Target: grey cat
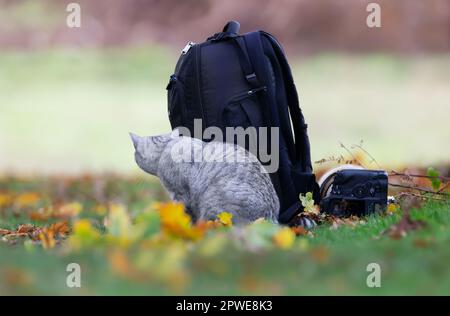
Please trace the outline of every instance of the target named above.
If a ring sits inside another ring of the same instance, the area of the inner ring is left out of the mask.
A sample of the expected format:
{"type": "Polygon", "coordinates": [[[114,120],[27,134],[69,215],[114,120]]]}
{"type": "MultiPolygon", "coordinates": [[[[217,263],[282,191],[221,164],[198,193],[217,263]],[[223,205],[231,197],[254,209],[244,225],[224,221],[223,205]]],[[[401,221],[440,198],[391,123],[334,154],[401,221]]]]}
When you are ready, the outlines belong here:
{"type": "Polygon", "coordinates": [[[194,221],[203,220],[214,220],[222,212],[228,212],[233,214],[233,224],[245,224],[260,218],[265,218],[276,223],[279,211],[279,200],[268,173],[262,172],[263,168],[257,158],[242,147],[232,144],[213,141],[207,143],[195,138],[180,136],[177,129],[171,133],[156,136],[142,137],[130,133],[135,149],[135,159],[139,167],[148,173],[159,177],[162,184],[168,192],[171,199],[184,203],[187,211],[194,221]]]}

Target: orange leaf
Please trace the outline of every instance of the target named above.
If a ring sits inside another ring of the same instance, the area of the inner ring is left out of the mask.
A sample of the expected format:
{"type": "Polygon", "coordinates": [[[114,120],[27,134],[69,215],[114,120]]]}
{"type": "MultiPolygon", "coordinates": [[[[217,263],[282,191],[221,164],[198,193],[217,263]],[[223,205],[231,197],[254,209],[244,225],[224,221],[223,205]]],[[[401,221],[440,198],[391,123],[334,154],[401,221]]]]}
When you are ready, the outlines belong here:
{"type": "Polygon", "coordinates": [[[19,195],[15,200],[15,204],[20,208],[32,206],[36,204],[40,199],[39,195],[37,193],[33,192],[27,192],[29,193],[24,193],[19,195]]]}
{"type": "Polygon", "coordinates": [[[54,235],[53,231],[50,230],[46,228],[47,229],[42,230],[42,231],[39,235],[39,239],[41,240],[43,248],[47,250],[53,248],[56,244],[56,240],[54,239],[54,235]]]}
{"type": "Polygon", "coordinates": [[[309,232],[309,231],[302,226],[296,226],[291,228],[294,233],[298,236],[307,236],[309,232]]]}
{"type": "Polygon", "coordinates": [[[70,231],[69,226],[67,221],[61,221],[63,222],[58,222],[51,225],[48,229],[48,230],[53,232],[54,236],[61,237],[62,237],[66,236],[69,232],[70,231]]]}

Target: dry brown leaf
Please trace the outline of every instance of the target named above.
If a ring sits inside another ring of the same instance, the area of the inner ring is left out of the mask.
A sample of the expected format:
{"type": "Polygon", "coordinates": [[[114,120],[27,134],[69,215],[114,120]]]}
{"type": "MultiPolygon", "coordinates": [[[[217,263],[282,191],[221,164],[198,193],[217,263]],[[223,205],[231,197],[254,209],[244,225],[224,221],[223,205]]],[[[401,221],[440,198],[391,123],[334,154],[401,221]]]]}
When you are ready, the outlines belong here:
{"type": "Polygon", "coordinates": [[[19,225],[19,226],[16,231],[16,233],[23,233],[27,234],[32,232],[36,230],[37,229],[34,225],[30,224],[22,224],[24,225],[19,225]]]}
{"type": "Polygon", "coordinates": [[[309,233],[309,231],[302,226],[296,226],[291,228],[293,232],[294,232],[296,236],[307,236],[309,233]]]}
{"type": "Polygon", "coordinates": [[[64,237],[69,233],[70,229],[67,221],[61,221],[63,222],[58,222],[51,225],[48,228],[49,231],[52,231],[55,237],[64,237]]]}
{"type": "Polygon", "coordinates": [[[382,232],[382,234],[386,234],[390,237],[394,239],[400,239],[406,236],[409,231],[414,230],[416,230],[425,227],[426,223],[423,221],[419,220],[415,220],[411,218],[409,209],[405,210],[401,219],[398,223],[393,225],[388,229],[386,231],[382,232]]]}
{"type": "Polygon", "coordinates": [[[310,254],[314,261],[315,261],[320,264],[323,264],[328,262],[330,255],[329,249],[327,247],[323,246],[321,246],[311,249],[310,254]]]}
{"type": "Polygon", "coordinates": [[[2,274],[3,278],[8,286],[28,286],[32,283],[33,279],[31,275],[26,271],[16,267],[8,267],[10,266],[3,268],[2,274]]]}
{"type": "Polygon", "coordinates": [[[11,231],[6,229],[0,229],[0,236],[7,235],[11,233],[11,231]]]}
{"type": "Polygon", "coordinates": [[[418,248],[426,248],[430,246],[431,242],[429,240],[421,239],[415,239],[414,242],[414,246],[418,248]]]}

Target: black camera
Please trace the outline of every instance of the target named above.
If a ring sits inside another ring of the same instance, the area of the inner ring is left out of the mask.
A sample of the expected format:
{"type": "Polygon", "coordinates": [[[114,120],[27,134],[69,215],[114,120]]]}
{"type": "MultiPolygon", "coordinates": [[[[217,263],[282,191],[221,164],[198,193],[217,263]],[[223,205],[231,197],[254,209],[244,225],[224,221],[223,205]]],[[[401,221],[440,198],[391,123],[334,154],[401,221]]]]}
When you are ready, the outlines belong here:
{"type": "Polygon", "coordinates": [[[337,216],[350,216],[352,215],[363,216],[385,211],[387,204],[388,182],[388,175],[386,171],[380,170],[370,170],[351,168],[341,168],[327,174],[321,184],[321,201],[320,205],[323,212],[337,216]]]}

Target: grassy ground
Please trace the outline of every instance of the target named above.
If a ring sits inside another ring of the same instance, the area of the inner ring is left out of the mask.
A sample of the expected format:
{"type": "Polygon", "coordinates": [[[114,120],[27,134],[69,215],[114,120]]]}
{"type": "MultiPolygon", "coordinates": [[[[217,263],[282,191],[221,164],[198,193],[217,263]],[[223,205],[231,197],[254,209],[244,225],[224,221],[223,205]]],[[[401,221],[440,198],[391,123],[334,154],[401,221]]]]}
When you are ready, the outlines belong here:
{"type": "MultiPolygon", "coordinates": [[[[74,173],[85,170],[127,172],[136,171],[128,131],[149,135],[166,132],[170,129],[167,117],[165,86],[177,60],[178,54],[156,46],[105,50],[58,50],[27,52],[0,52],[0,170],[41,173],[51,172],[74,173]]],[[[350,146],[363,138],[366,147],[382,165],[405,164],[426,165],[431,163],[448,162],[450,131],[448,122],[450,97],[449,55],[412,57],[380,55],[357,56],[321,55],[301,59],[290,56],[303,110],[309,125],[313,159],[317,160],[340,153],[339,140],[350,146]]]]}
{"type": "MultiPolygon", "coordinates": [[[[380,233],[401,219],[402,212],[365,219],[363,224],[348,223],[332,231],[327,223],[308,234],[292,238],[292,232],[263,222],[243,229],[229,228],[223,218],[203,226],[189,226],[175,205],[165,205],[173,216],[166,219],[153,203],[168,199],[155,179],[130,176],[93,176],[83,172],[134,174],[137,170],[128,133],[155,134],[168,131],[165,86],[177,55],[159,47],[144,47],[109,50],[61,50],[26,52],[0,52],[0,294],[327,294],[450,294],[449,249],[449,204],[428,204],[412,211],[412,217],[426,221],[426,226],[396,240],[380,233]],[[66,265],[72,262],[80,263],[82,271],[82,287],[74,290],[66,286],[66,265]],[[380,263],[382,271],[382,287],[375,289],[366,287],[367,264],[380,263]],[[49,172],[53,177],[39,177],[49,172]]],[[[449,155],[450,126],[448,122],[450,91],[450,56],[401,57],[382,55],[358,56],[323,55],[300,59],[290,56],[303,110],[308,122],[314,160],[342,153],[339,140],[350,146],[363,138],[365,147],[383,166],[447,164],[449,155]]]]}
{"type": "Polygon", "coordinates": [[[154,205],[154,201],[163,201],[167,198],[157,182],[135,178],[87,175],[80,177],[36,178],[5,178],[0,181],[0,229],[15,230],[22,224],[30,223],[36,225],[24,235],[5,234],[0,241],[0,294],[126,294],[284,294],[289,295],[308,294],[450,294],[449,246],[450,236],[450,203],[429,203],[411,210],[411,219],[426,222],[422,228],[400,234],[382,234],[402,218],[402,211],[396,208],[391,215],[385,214],[343,224],[334,229],[326,223],[307,233],[303,231],[293,239],[293,231],[262,222],[240,229],[229,225],[225,217],[202,227],[184,224],[185,217],[171,204],[154,205]],[[73,262],[81,265],[81,288],[67,288],[66,283],[66,266],[73,262]],[[366,268],[369,263],[378,263],[381,267],[381,288],[369,288],[366,284],[367,273],[366,268]],[[67,223],[67,229],[46,228],[52,223],[67,223]]]}

